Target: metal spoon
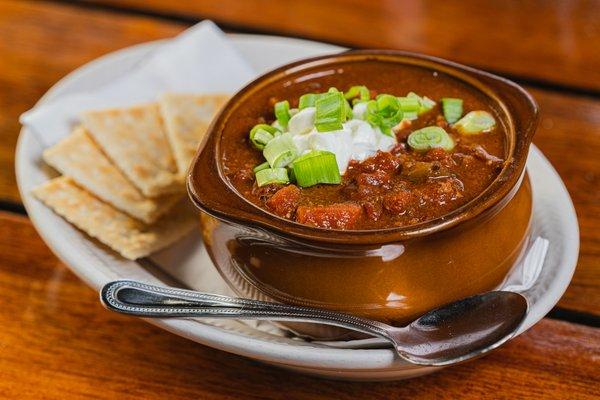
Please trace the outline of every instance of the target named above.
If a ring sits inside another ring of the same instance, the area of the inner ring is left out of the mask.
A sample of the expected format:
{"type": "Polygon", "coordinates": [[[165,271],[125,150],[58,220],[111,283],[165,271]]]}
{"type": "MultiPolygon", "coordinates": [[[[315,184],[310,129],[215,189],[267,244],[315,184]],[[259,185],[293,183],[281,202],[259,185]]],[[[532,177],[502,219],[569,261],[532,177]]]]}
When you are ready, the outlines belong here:
{"type": "Polygon", "coordinates": [[[518,293],[503,291],[495,291],[473,296],[441,307],[425,314],[406,327],[395,327],[380,322],[331,311],[230,297],[168,287],[160,287],[133,281],[115,281],[107,284],[101,289],[101,301],[108,309],[125,314],[156,318],[205,318],[261,319],[284,321],[296,321],[328,324],[384,338],[390,342],[400,357],[414,364],[436,366],[453,364],[479,356],[501,345],[513,336],[527,314],[528,306],[526,298],[518,293]]]}

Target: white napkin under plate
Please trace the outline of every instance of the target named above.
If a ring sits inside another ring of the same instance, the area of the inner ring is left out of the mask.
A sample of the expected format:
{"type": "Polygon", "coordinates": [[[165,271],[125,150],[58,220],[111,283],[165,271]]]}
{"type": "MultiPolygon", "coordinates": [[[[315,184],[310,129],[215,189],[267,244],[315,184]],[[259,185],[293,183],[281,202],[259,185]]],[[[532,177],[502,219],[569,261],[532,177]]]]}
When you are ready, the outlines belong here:
{"type": "Polygon", "coordinates": [[[49,103],[37,106],[21,115],[20,122],[32,131],[44,147],[53,145],[70,133],[82,111],[131,105],[156,100],[158,95],[167,92],[211,93],[216,92],[233,93],[254,78],[256,73],[237,51],[219,28],[212,21],[203,21],[187,30],[149,54],[129,72],[118,79],[95,90],[60,97],[49,103]]]}

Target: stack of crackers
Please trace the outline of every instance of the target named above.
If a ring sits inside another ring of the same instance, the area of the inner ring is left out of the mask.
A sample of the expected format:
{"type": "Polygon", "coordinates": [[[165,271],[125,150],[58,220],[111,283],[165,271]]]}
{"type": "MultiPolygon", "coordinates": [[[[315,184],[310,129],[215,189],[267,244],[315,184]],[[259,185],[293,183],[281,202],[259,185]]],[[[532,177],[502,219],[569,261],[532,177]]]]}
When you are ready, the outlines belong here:
{"type": "Polygon", "coordinates": [[[227,99],[225,95],[164,94],[157,102],[125,108],[90,111],[81,116],[81,125],[77,126],[70,135],[43,153],[44,161],[63,175],[34,188],[33,195],[75,226],[129,259],[144,257],[176,241],[196,225],[196,214],[185,197],[185,176],[191,161],[212,119],[227,99]]]}

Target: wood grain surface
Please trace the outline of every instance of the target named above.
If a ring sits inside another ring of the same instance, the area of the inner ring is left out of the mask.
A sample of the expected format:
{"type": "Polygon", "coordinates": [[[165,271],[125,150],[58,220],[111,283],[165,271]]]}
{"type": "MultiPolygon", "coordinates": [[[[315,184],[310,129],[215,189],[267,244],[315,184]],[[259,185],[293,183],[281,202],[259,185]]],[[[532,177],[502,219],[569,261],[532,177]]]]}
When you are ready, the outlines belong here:
{"type": "Polygon", "coordinates": [[[138,43],[172,36],[184,29],[184,25],[173,23],[163,23],[144,17],[123,16],[109,12],[89,12],[81,8],[42,2],[0,0],[0,200],[20,202],[14,175],[14,151],[20,129],[18,118],[21,113],[31,108],[44,93],[61,78],[79,66],[109,52],[138,43]]]}
{"type": "Polygon", "coordinates": [[[539,127],[534,138],[534,142],[549,160],[560,175],[568,190],[576,208],[580,232],[580,251],[578,264],[573,280],[559,304],[560,307],[600,315],[600,101],[579,97],[528,88],[539,103],[541,111],[539,127]]]}
{"type": "MultiPolygon", "coordinates": [[[[184,29],[186,25],[153,18],[46,2],[12,1],[0,1],[0,52],[2,59],[0,66],[0,181],[0,200],[20,201],[14,178],[14,148],[19,130],[18,115],[32,106],[49,87],[74,68],[107,52],[145,41],[172,36],[184,29]]],[[[581,227],[581,250],[579,264],[572,283],[559,305],[568,309],[600,315],[600,161],[600,102],[598,98],[528,87],[539,103],[542,115],[539,129],[534,140],[561,175],[574,201],[581,227]]]]}
{"type": "Polygon", "coordinates": [[[600,365],[600,346],[597,329],[545,319],[526,333],[485,358],[418,379],[392,383],[354,383],[323,380],[281,370],[193,343],[152,326],[140,320],[112,313],[100,307],[97,294],[86,286],[52,255],[26,218],[0,212],[0,291],[3,297],[0,314],[0,398],[39,399],[51,398],[88,399],[183,399],[198,398],[221,399],[392,399],[415,398],[450,399],[555,399],[562,398],[593,399],[598,397],[597,375],[600,365]]]}
{"type": "Polygon", "coordinates": [[[533,0],[515,1],[493,0],[453,0],[439,1],[433,0],[381,1],[359,0],[312,0],[290,1],[254,0],[188,1],[184,0],[87,0],[88,3],[103,4],[201,19],[207,18],[236,27],[334,42],[353,47],[369,47],[392,48],[423,52],[490,70],[538,81],[548,81],[600,92],[600,2],[596,0],[533,0]]]}
{"type": "MultiPolygon", "coordinates": [[[[197,20],[211,17],[228,29],[297,36],[359,47],[383,47],[419,51],[476,66],[514,78],[532,93],[541,107],[541,120],[534,141],[558,171],[575,203],[581,231],[581,252],[574,279],[559,304],[560,316],[578,311],[589,318],[567,317],[585,323],[600,318],[600,51],[600,0],[527,0],[518,2],[462,0],[435,1],[302,0],[288,1],[252,0],[191,1],[177,0],[120,0],[58,1],[0,0],[0,209],[18,209],[20,201],[14,177],[14,150],[19,131],[18,116],[32,106],[56,81],[79,66],[109,52],[138,43],[173,36],[197,20]]],[[[0,211],[0,327],[0,398],[147,399],[157,398],[260,399],[394,399],[398,398],[453,399],[588,399],[599,398],[600,329],[546,318],[529,331],[487,357],[422,378],[397,383],[357,383],[329,381],[296,374],[196,344],[137,320],[108,312],[99,305],[96,293],[74,276],[45,246],[26,217],[0,211]]]]}

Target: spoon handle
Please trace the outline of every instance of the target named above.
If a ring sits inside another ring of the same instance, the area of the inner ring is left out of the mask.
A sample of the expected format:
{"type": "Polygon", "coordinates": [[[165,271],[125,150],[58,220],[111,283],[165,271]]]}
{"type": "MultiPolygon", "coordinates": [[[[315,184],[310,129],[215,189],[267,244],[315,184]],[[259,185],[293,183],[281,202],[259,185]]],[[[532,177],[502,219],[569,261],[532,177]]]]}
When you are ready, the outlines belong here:
{"type": "Polygon", "coordinates": [[[231,297],[175,288],[150,285],[135,281],[120,280],[108,283],[102,289],[100,295],[102,303],[110,310],[125,314],[148,318],[221,318],[244,319],[259,319],[285,321],[312,322],[336,326],[391,340],[388,334],[388,330],[393,328],[383,323],[342,313],[307,307],[296,306],[231,297]]]}

